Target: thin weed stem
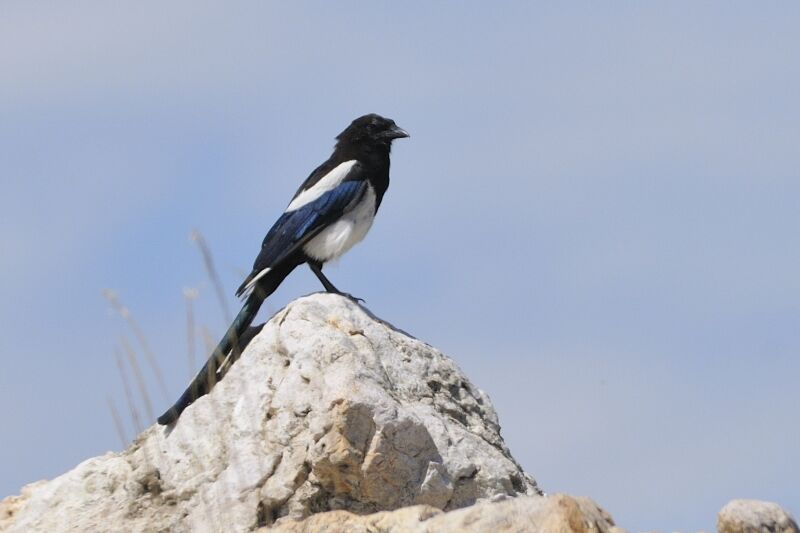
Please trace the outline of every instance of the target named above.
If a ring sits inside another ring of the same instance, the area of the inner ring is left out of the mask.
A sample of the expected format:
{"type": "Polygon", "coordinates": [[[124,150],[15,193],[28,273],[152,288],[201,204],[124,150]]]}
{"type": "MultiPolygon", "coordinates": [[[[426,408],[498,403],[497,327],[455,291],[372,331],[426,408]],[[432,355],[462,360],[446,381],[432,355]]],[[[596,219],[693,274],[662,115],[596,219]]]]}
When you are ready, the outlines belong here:
{"type": "Polygon", "coordinates": [[[232,320],[232,316],[225,297],[222,283],[216,270],[211,252],[203,236],[199,231],[194,229],[189,237],[192,241],[196,242],[201,253],[206,271],[213,286],[226,324],[230,324],[232,320]]]}
{"type": "Polygon", "coordinates": [[[143,430],[138,410],[136,407],[122,356],[119,349],[115,347],[114,351],[116,362],[122,382],[126,400],[131,418],[136,432],[141,434],[142,428],[143,430]]]}
{"type": "Polygon", "coordinates": [[[143,350],[146,358],[152,370],[155,375],[164,398],[165,402],[169,402],[169,395],[164,378],[156,359],[142,330],[128,308],[121,302],[117,294],[113,291],[109,289],[104,289],[103,294],[112,306],[122,317],[129,325],[143,350]]]}
{"type": "Polygon", "coordinates": [[[130,365],[132,369],[141,395],[143,399],[149,420],[153,420],[155,418],[150,398],[145,385],[144,379],[139,366],[137,356],[131,345],[124,337],[120,337],[121,344],[127,356],[130,365]]]}
{"type": "Polygon", "coordinates": [[[116,408],[111,397],[107,395],[106,399],[118,436],[120,439],[123,448],[128,446],[129,441],[123,426],[122,421],[116,408]]]}
{"type": "Polygon", "coordinates": [[[194,312],[194,301],[198,295],[198,290],[194,288],[186,288],[183,293],[186,303],[187,348],[187,355],[189,375],[190,380],[193,378],[197,368],[196,355],[196,326],[194,312]]]}

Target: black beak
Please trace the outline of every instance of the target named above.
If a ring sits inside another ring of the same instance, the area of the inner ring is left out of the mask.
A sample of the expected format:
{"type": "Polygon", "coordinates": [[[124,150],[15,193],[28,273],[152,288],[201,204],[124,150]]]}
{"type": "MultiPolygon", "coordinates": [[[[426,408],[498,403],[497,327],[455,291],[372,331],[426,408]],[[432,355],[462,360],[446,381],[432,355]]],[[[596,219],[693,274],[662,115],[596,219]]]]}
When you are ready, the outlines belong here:
{"type": "Polygon", "coordinates": [[[406,138],[411,137],[409,133],[403,129],[395,125],[391,129],[386,131],[383,135],[385,138],[392,139],[406,138]]]}

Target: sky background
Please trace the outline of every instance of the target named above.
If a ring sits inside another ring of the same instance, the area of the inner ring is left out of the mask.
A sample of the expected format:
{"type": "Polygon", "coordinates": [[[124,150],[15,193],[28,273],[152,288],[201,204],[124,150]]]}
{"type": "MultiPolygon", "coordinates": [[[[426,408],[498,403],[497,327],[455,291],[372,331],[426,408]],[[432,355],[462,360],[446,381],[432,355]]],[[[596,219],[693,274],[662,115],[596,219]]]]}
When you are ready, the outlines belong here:
{"type": "MultiPolygon", "coordinates": [[[[105,398],[110,396],[134,435],[113,353],[123,334],[139,350],[127,325],[103,298],[102,289],[112,287],[140,323],[165,374],[166,396],[149,368],[143,367],[156,415],[172,402],[189,381],[184,288],[196,288],[196,321],[218,337],[227,325],[189,232],[199,229],[212,249],[229,307],[265,233],[307,174],[329,155],[335,137],[355,116],[374,111],[394,119],[413,136],[394,145],[391,187],[369,237],[327,272],[338,287],[364,298],[372,312],[448,353],[494,401],[509,448],[545,491],[592,496],[627,530],[713,530],[717,512],[730,498],[766,498],[800,514],[800,109],[800,3],[683,2],[538,4],[532,2],[338,3],[266,3],[140,2],[129,4],[7,1],[0,4],[0,352],[0,402],[5,411],[0,446],[0,497],[18,493],[23,484],[63,473],[85,458],[122,447],[105,398]]],[[[320,289],[311,272],[299,268],[264,307],[262,318],[296,297],[320,289]]],[[[198,361],[207,355],[198,339],[198,361]]]]}

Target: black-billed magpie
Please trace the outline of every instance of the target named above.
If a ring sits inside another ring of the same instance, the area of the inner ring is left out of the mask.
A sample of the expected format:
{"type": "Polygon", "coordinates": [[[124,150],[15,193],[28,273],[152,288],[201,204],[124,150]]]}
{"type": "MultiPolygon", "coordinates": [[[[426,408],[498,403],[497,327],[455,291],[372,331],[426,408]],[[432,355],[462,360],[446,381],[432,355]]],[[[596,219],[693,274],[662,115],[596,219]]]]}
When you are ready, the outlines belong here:
{"type": "Polygon", "coordinates": [[[390,154],[392,141],[410,136],[407,132],[396,125],[394,121],[375,114],[368,114],[356,119],[339,135],[332,156],[311,173],[296,192],[286,209],[266,235],[252,271],[235,293],[245,300],[241,310],[205,365],[174,405],[157,420],[163,425],[173,423],[187,406],[209,391],[241,353],[242,339],[263,302],[297,266],[306,262],[327,291],[353,298],[338,290],[322,272],[323,264],[339,257],[364,238],[369,230],[389,184],[390,154]]]}

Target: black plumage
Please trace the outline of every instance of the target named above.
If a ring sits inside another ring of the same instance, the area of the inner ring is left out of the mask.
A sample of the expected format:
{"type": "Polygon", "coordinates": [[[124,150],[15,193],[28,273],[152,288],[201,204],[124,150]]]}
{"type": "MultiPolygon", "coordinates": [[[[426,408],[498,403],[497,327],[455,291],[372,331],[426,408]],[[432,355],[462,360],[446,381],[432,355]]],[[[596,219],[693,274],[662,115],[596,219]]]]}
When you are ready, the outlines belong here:
{"type": "Polygon", "coordinates": [[[328,292],[343,294],[322,273],[322,264],[341,255],[364,237],[389,185],[390,154],[392,140],[409,136],[391,120],[375,114],[369,114],[356,119],[339,135],[332,156],[312,172],[296,192],[286,210],[267,233],[252,270],[237,291],[237,295],[244,298],[243,307],[203,368],[175,404],[157,420],[161,424],[173,423],[187,406],[211,390],[241,353],[242,340],[263,302],[297,266],[306,262],[328,292]]]}

